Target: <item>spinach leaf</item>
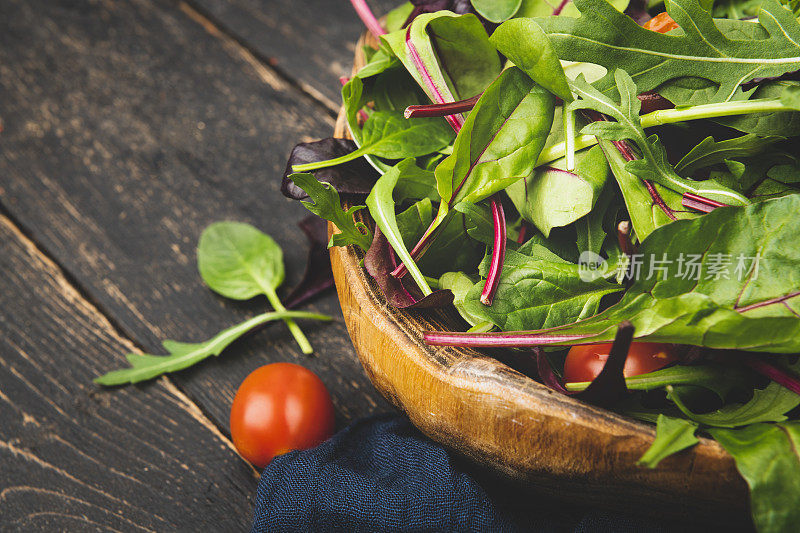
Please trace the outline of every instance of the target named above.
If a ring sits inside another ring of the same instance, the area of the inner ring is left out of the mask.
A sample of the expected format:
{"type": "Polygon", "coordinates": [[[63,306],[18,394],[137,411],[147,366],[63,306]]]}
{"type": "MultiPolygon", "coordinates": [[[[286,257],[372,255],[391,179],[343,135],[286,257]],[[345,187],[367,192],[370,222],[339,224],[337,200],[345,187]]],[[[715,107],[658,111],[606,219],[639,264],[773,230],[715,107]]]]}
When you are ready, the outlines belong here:
{"type": "MultiPolygon", "coordinates": [[[[484,255],[486,245],[471,235],[485,233],[487,227],[486,222],[490,221],[488,209],[481,205],[475,205],[473,209],[454,209],[447,214],[439,225],[430,247],[418,262],[420,269],[429,276],[438,277],[448,271],[459,270],[473,272],[484,255]]],[[[462,204],[466,207],[471,204],[462,204]]],[[[490,229],[492,223],[488,222],[490,229]]]]}
{"type": "Polygon", "coordinates": [[[694,445],[699,441],[694,434],[698,427],[696,423],[683,419],[671,417],[660,414],[657,419],[656,438],[651,446],[639,460],[638,463],[654,469],[663,459],[694,445]]]}
{"type": "Polygon", "coordinates": [[[716,142],[712,136],[707,137],[686,154],[675,166],[675,171],[684,174],[691,175],[700,169],[721,163],[728,159],[751,156],[761,153],[763,149],[784,139],[784,137],[774,136],[761,137],[752,133],[735,138],[716,142]]]}
{"type": "Polygon", "coordinates": [[[361,146],[348,154],[329,160],[292,166],[295,172],[303,172],[347,163],[365,155],[371,155],[391,159],[420,156],[437,151],[449,145],[454,134],[445,121],[438,118],[419,118],[405,119],[399,114],[382,111],[375,111],[370,115],[361,132],[361,146]]]}
{"type": "MultiPolygon", "coordinates": [[[[571,17],[576,17],[580,16],[580,12],[571,0],[564,1],[558,0],[523,0],[522,5],[516,14],[516,17],[541,17],[553,15],[559,15],[571,17]]],[[[617,10],[621,12],[625,11],[629,4],[629,0],[610,0],[610,2],[617,10]]]]}
{"type": "Polygon", "coordinates": [[[383,234],[399,258],[404,264],[420,290],[424,296],[430,295],[432,291],[419,268],[411,256],[405,244],[397,222],[395,211],[395,202],[393,198],[393,192],[402,172],[400,165],[396,165],[384,174],[376,183],[366,201],[370,213],[383,234]]]}
{"type": "Polygon", "coordinates": [[[465,306],[466,296],[472,288],[478,281],[476,277],[472,277],[460,271],[458,272],[448,272],[442,275],[439,280],[439,284],[441,288],[450,290],[454,296],[453,304],[460,315],[470,326],[474,326],[484,323],[483,319],[473,315],[468,312],[465,306]]]}
{"type": "MultiPolygon", "coordinates": [[[[610,72],[594,85],[603,93],[615,95],[613,69],[623,69],[635,78],[641,91],[649,91],[677,78],[693,77],[707,80],[718,87],[710,101],[719,102],[731,100],[740,84],[758,77],[777,76],[800,68],[800,25],[791,13],[774,0],[764,0],[758,25],[767,35],[764,39],[738,40],[727,38],[715,24],[709,12],[696,0],[665,0],[667,11],[683,30],[683,35],[663,34],[647,30],[603,0],[574,0],[581,13],[581,18],[557,17],[535,19],[549,36],[560,58],[572,61],[588,61],[606,67],[610,72]]],[[[727,21],[731,28],[754,24],[746,21],[727,21]]]]}
{"type": "Polygon", "coordinates": [[[513,16],[518,10],[522,4],[522,0],[471,0],[472,5],[477,13],[489,21],[495,23],[499,23],[507,20],[513,16]]]}
{"type": "Polygon", "coordinates": [[[398,228],[406,247],[410,249],[421,239],[427,229],[433,221],[433,208],[430,199],[426,198],[413,204],[404,211],[400,212],[396,216],[398,228]]]}
{"type": "Polygon", "coordinates": [[[529,77],[516,67],[511,67],[503,72],[486,90],[470,113],[456,139],[452,154],[440,163],[435,172],[439,194],[442,199],[439,211],[439,219],[455,204],[462,201],[475,203],[505,188],[518,179],[529,175],[532,171],[552,125],[554,104],[553,95],[535,84],[529,77]]]}
{"type": "Polygon", "coordinates": [[[110,372],[94,380],[98,385],[113,386],[144,381],[166,373],[178,371],[193,365],[211,356],[217,356],[234,341],[261,324],[276,320],[310,319],[330,321],[330,316],[300,311],[280,311],[264,313],[222,331],[207,341],[200,343],[184,343],[171,340],[164,341],[163,345],[170,355],[164,356],[130,353],[126,357],[131,367],[110,372]]]}
{"type": "Polygon", "coordinates": [[[800,492],[800,422],[791,421],[777,424],[755,424],[739,429],[711,428],[709,432],[734,458],[738,469],[750,487],[750,507],[756,527],[762,533],[775,533],[794,530],[800,521],[800,508],[797,504],[797,496],[800,492]]]}
{"type": "Polygon", "coordinates": [[[413,159],[406,159],[397,164],[400,176],[394,190],[394,197],[397,202],[410,199],[422,199],[427,198],[434,202],[438,202],[439,198],[436,188],[436,183],[433,171],[423,169],[418,167],[415,163],[413,159]]]}
{"type": "MultiPolygon", "coordinates": [[[[607,233],[605,226],[609,226],[609,233],[616,234],[616,216],[620,207],[615,200],[615,194],[611,187],[605,186],[602,190],[593,208],[589,213],[575,222],[576,242],[579,253],[590,252],[599,255],[603,250],[603,246],[607,233]]],[[[606,169],[610,169],[606,162],[606,169]]]]}
{"type": "Polygon", "coordinates": [[[572,171],[565,170],[565,160],[561,159],[547,166],[540,167],[531,175],[510,185],[506,191],[522,217],[532,223],[547,237],[552,228],[566,226],[585,216],[591,212],[611,173],[601,148],[597,146],[576,153],[576,168],[572,171]]]}
{"type": "Polygon", "coordinates": [[[312,174],[304,173],[291,174],[290,179],[299,187],[309,195],[311,201],[302,201],[303,205],[311,212],[335,224],[340,232],[331,236],[328,246],[339,246],[356,245],[365,251],[369,248],[372,238],[370,231],[364,224],[353,220],[353,214],[366,206],[354,206],[345,211],[342,207],[339,195],[335,188],[329,184],[318,182],[312,174]]]}
{"type": "Polygon", "coordinates": [[[566,102],[573,100],[571,91],[558,56],[553,49],[548,37],[534,20],[529,18],[516,18],[503,23],[494,31],[490,38],[490,42],[515,65],[521,69],[537,83],[566,102]]]}

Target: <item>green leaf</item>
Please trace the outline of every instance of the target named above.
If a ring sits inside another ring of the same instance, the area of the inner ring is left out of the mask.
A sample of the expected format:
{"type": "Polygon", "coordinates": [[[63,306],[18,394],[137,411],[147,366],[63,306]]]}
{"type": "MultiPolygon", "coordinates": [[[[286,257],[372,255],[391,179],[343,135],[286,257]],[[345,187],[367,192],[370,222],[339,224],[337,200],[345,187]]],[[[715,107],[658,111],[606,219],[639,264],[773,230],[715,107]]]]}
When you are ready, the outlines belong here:
{"type": "Polygon", "coordinates": [[[523,0],[470,0],[476,12],[491,22],[498,23],[505,21],[512,17],[519,9],[523,0]]]}
{"type": "Polygon", "coordinates": [[[515,65],[522,70],[536,82],[563,100],[568,102],[574,99],[559,59],[552,47],[548,37],[534,20],[529,18],[516,18],[503,23],[494,31],[490,38],[490,42],[515,65]]]}
{"type": "Polygon", "coordinates": [[[659,415],[657,421],[656,438],[651,446],[637,462],[650,468],[655,468],[663,459],[694,445],[699,441],[694,434],[698,427],[696,423],[683,419],[659,415]]]}
{"type": "Polygon", "coordinates": [[[753,389],[753,398],[745,404],[731,404],[711,413],[701,414],[694,413],[687,407],[679,389],[672,390],[668,387],[668,396],[688,418],[705,426],[731,428],[762,422],[781,422],[787,420],[785,413],[800,405],[800,395],[772,381],[765,389],[753,389]]]}
{"type": "Polygon", "coordinates": [[[430,199],[426,198],[413,204],[404,211],[397,214],[396,217],[398,228],[404,243],[407,248],[413,247],[422,237],[427,229],[433,221],[433,208],[430,199]]]}
{"type": "Polygon", "coordinates": [[[573,92],[581,98],[568,105],[569,109],[591,109],[615,118],[616,122],[604,121],[594,122],[583,128],[582,133],[594,135],[610,141],[629,140],[633,141],[641,152],[642,158],[626,163],[626,169],[643,179],[651,180],[680,194],[692,193],[730,205],[743,205],[748,203],[747,199],[737,192],[721,185],[712,180],[696,181],[686,179],[677,175],[668,161],[666,151],[656,136],[646,136],[639,115],[641,104],[637,96],[637,88],[630,76],[625,71],[617,70],[614,74],[621,97],[620,104],[616,103],[579,77],[572,85],[573,92]]]}
{"type": "MultiPolygon", "coordinates": [[[[623,69],[633,77],[642,91],[653,90],[671,80],[688,77],[707,80],[718,87],[709,101],[719,102],[731,99],[740,84],[758,77],[778,76],[800,68],[800,25],[792,14],[774,0],[764,0],[759,19],[759,27],[767,36],[758,40],[732,40],[721,32],[708,12],[695,0],[665,0],[667,11],[684,32],[679,35],[658,33],[647,30],[603,0],[574,0],[581,13],[581,18],[557,17],[535,19],[549,36],[560,58],[564,60],[593,62],[609,69],[609,74],[594,85],[604,93],[613,95],[616,91],[612,74],[615,69],[623,69]]],[[[754,23],[747,21],[726,21],[729,27],[752,31],[744,26],[754,23]]]]}
{"type": "Polygon", "coordinates": [[[408,28],[382,36],[383,40],[400,60],[433,102],[454,101],[470,98],[482,92],[501,71],[500,59],[494,48],[489,42],[485,29],[477,17],[471,14],[457,15],[448,11],[420,14],[408,28]],[[417,67],[406,43],[407,33],[430,79],[426,78],[417,67]]]}
{"type": "Polygon", "coordinates": [[[777,424],[757,424],[738,429],[709,428],[709,433],[733,456],[738,470],[750,486],[750,508],[756,528],[760,533],[779,533],[795,530],[800,520],[800,508],[797,504],[797,496],[800,492],[800,422],[793,421],[777,424]]]}
{"type": "Polygon", "coordinates": [[[459,270],[473,272],[483,257],[486,249],[485,243],[479,238],[485,235],[487,229],[493,232],[493,227],[487,206],[461,203],[446,215],[439,225],[428,250],[418,261],[419,268],[427,275],[437,277],[448,271],[459,270]]]}
{"type": "Polygon", "coordinates": [[[283,253],[279,245],[269,236],[248,224],[233,222],[218,222],[210,225],[203,231],[198,244],[198,265],[201,276],[210,289],[225,297],[238,300],[245,300],[274,291],[280,286],[284,279],[283,253]]]}
{"type": "Polygon", "coordinates": [[[537,168],[533,174],[510,185],[506,190],[521,216],[533,224],[547,237],[552,228],[566,226],[585,216],[591,212],[611,173],[601,148],[597,146],[576,153],[576,168],[572,172],[565,169],[565,159],[561,159],[548,165],[537,168]]]}
{"type": "MultiPolygon", "coordinates": [[[[432,291],[419,268],[409,253],[399,229],[395,213],[395,203],[393,197],[393,192],[402,172],[401,163],[392,168],[379,178],[366,200],[370,213],[378,226],[397,255],[404,264],[424,296],[430,295],[432,291]]],[[[406,160],[405,165],[413,164],[413,160],[406,160]]]]}
{"type": "Polygon", "coordinates": [[[764,137],[752,134],[749,134],[735,138],[716,142],[712,136],[707,137],[687,153],[675,166],[675,171],[687,175],[691,175],[697,170],[721,163],[728,159],[751,156],[760,153],[763,149],[784,139],[783,137],[774,136],[764,137]]]}
{"type": "Polygon", "coordinates": [[[677,221],[655,230],[640,246],[640,274],[620,302],[589,319],[550,331],[534,331],[521,333],[529,342],[539,344],[570,345],[579,342],[604,342],[613,340],[618,324],[627,319],[636,327],[636,339],[658,342],[668,342],[716,348],[779,353],[798,353],[800,348],[800,271],[797,267],[800,252],[794,244],[800,231],[800,195],[790,195],[739,208],[725,207],[693,220],[677,221]]]}
{"type": "Polygon", "coordinates": [[[436,183],[433,171],[423,169],[418,167],[412,159],[408,161],[401,161],[398,165],[401,175],[394,189],[394,197],[397,202],[410,199],[422,199],[427,198],[434,202],[439,202],[439,197],[436,188],[436,183]]]}
{"type": "MultiPolygon", "coordinates": [[[[570,0],[565,3],[558,0],[523,0],[522,5],[515,15],[518,17],[540,17],[549,16],[555,13],[557,9],[560,9],[560,16],[577,17],[581,14],[570,0]]],[[[620,12],[624,12],[629,3],[628,0],[611,0],[611,4],[620,12]]]]}
{"type": "Polygon", "coordinates": [[[371,155],[391,159],[422,156],[439,150],[449,145],[453,138],[453,131],[442,118],[419,118],[405,119],[400,114],[382,111],[375,111],[369,116],[361,132],[360,147],[349,154],[330,160],[293,166],[294,172],[303,172],[345,163],[366,155],[371,155]]]}
{"type": "Polygon", "coordinates": [[[217,356],[233,342],[252,329],[266,322],[283,319],[311,319],[327,321],[333,319],[327,315],[298,311],[281,311],[262,314],[224,330],[207,341],[200,343],[185,343],[168,340],[164,341],[163,345],[170,355],[164,356],[131,353],[126,356],[131,367],[110,372],[94,380],[95,383],[106,386],[113,386],[144,381],[166,373],[173,372],[187,368],[210,356],[217,356]]]}
{"type": "Polygon", "coordinates": [[[443,201],[440,205],[440,215],[446,213],[449,208],[461,201],[475,203],[505,188],[516,180],[532,173],[553,121],[554,98],[549,92],[538,86],[525,74],[515,66],[503,71],[498,79],[487,88],[467,118],[455,141],[453,153],[440,163],[435,172],[439,194],[443,201]]]}
{"type": "Polygon", "coordinates": [[[336,246],[357,245],[364,251],[368,250],[372,241],[371,233],[364,223],[353,221],[353,214],[366,206],[354,206],[345,211],[342,207],[339,195],[335,188],[329,184],[318,182],[313,175],[305,173],[297,173],[290,176],[293,182],[307,193],[311,200],[301,202],[308,210],[324,219],[334,223],[341,233],[332,235],[329,246],[336,246]]]}
{"type": "MultiPolygon", "coordinates": [[[[606,186],[602,190],[592,210],[586,215],[575,222],[577,250],[582,253],[587,251],[599,255],[603,249],[603,244],[607,234],[604,225],[606,218],[611,218],[610,223],[611,232],[614,233],[617,211],[619,207],[615,202],[615,194],[611,187],[606,186]]],[[[610,172],[610,168],[606,163],[606,169],[610,172]]]]}
{"type": "Polygon", "coordinates": [[[792,85],[785,88],[782,93],[780,99],[782,104],[793,109],[800,110],[800,85],[792,85]]]}
{"type": "Polygon", "coordinates": [[[453,304],[458,312],[466,322],[472,326],[482,324],[484,320],[469,313],[465,307],[465,300],[468,293],[477,282],[477,279],[470,276],[462,272],[447,272],[440,277],[439,284],[441,289],[449,289],[454,295],[454,299],[453,304]]]}

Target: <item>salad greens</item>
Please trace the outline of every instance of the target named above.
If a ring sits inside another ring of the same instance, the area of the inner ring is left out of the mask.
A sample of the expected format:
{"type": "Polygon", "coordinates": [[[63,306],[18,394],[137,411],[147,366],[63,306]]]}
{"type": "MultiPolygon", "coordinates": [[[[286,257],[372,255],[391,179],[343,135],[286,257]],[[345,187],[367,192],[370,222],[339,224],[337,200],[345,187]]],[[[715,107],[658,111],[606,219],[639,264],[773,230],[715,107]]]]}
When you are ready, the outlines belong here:
{"type": "Polygon", "coordinates": [[[355,245],[365,252],[364,265],[391,304],[403,309],[453,305],[465,322],[460,331],[429,331],[424,338],[429,344],[533,350],[540,380],[554,389],[657,425],[655,439],[640,465],[653,468],[669,456],[684,453],[703,437],[714,438],[732,454],[751,489],[754,524],[762,531],[786,531],[800,518],[800,458],[797,453],[800,399],[800,251],[800,4],[795,0],[668,0],[650,3],[600,0],[415,0],[389,13],[385,29],[360,0],[353,2],[381,45],[365,51],[366,63],[341,89],[352,146],[329,140],[297,146],[282,189],[337,227],[331,246],[355,245]],[[565,347],[612,342],[605,366],[593,380],[566,380],[565,347]],[[674,355],[653,370],[626,375],[631,340],[664,343],[674,355]]]}

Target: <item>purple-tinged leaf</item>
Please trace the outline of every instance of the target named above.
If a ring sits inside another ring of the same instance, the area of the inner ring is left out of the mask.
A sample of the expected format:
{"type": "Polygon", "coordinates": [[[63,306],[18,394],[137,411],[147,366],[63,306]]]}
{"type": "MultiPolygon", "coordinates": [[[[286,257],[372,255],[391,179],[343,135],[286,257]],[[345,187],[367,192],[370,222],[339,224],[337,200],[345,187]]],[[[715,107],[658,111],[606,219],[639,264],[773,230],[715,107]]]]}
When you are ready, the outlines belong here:
{"type": "Polygon", "coordinates": [[[287,308],[292,309],[299,307],[334,286],[334,282],[327,243],[328,243],[328,222],[316,216],[307,216],[298,225],[305,234],[309,242],[309,249],[307,261],[303,276],[300,282],[284,300],[284,304],[287,308]]]}
{"type": "MultiPolygon", "coordinates": [[[[308,198],[307,194],[288,177],[294,173],[292,169],[294,165],[325,161],[346,155],[352,152],[357,148],[354,142],[346,139],[332,138],[327,138],[317,141],[297,144],[293,149],[288,161],[282,180],[281,191],[286,197],[297,200],[304,200],[308,198]]],[[[331,184],[340,194],[351,195],[368,195],[379,175],[363,157],[337,166],[319,169],[312,172],[318,181],[331,184]]]]}

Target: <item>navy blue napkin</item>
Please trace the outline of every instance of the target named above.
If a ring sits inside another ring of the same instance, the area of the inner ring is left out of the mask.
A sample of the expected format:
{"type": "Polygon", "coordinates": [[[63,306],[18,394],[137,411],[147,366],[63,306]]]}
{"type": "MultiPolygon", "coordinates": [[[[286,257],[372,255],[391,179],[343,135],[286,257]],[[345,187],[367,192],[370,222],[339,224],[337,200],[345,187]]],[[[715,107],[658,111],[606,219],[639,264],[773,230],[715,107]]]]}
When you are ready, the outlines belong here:
{"type": "Polygon", "coordinates": [[[468,463],[423,435],[402,415],[381,415],[356,422],[316,448],[277,457],[263,472],[258,488],[253,532],[310,531],[388,531],[655,531],[672,529],[663,524],[644,519],[606,514],[553,502],[549,498],[531,494],[511,482],[498,479],[468,463]]]}

